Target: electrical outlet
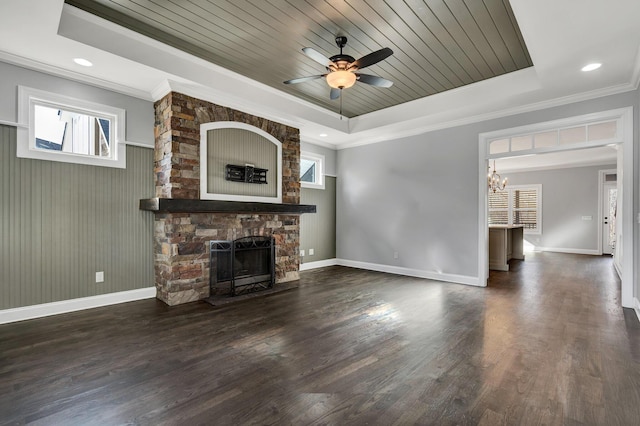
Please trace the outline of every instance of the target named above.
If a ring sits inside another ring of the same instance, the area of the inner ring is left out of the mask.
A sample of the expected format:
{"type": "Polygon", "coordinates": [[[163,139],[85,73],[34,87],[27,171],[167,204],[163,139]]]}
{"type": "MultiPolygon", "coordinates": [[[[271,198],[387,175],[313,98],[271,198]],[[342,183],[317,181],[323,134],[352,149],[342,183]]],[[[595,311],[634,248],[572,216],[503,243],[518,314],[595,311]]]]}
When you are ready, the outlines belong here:
{"type": "Polygon", "coordinates": [[[305,250],[300,250],[300,256],[303,257],[305,256],[305,250]]]}
{"type": "Polygon", "coordinates": [[[104,282],[104,271],[99,271],[101,272],[96,272],[95,278],[96,282],[96,283],[100,283],[104,282]]]}
{"type": "Polygon", "coordinates": [[[394,260],[395,259],[398,259],[399,257],[399,255],[397,251],[395,251],[393,255],[394,260]]]}
{"type": "Polygon", "coordinates": [[[314,255],[314,249],[309,249],[309,254],[310,256],[314,255]]]}

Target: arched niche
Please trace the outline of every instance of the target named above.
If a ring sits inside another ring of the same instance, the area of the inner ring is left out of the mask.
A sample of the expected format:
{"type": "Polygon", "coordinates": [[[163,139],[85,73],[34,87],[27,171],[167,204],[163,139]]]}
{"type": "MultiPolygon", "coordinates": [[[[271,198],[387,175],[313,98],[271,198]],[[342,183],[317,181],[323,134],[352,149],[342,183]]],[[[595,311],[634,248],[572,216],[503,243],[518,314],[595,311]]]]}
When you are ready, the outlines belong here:
{"type": "Polygon", "coordinates": [[[200,147],[200,199],[233,201],[282,203],[282,143],[271,135],[261,129],[245,123],[230,121],[201,124],[200,129],[201,140],[200,147]],[[228,164],[243,167],[247,165],[262,169],[267,169],[266,177],[267,183],[251,183],[226,180],[227,168],[228,164]]]}

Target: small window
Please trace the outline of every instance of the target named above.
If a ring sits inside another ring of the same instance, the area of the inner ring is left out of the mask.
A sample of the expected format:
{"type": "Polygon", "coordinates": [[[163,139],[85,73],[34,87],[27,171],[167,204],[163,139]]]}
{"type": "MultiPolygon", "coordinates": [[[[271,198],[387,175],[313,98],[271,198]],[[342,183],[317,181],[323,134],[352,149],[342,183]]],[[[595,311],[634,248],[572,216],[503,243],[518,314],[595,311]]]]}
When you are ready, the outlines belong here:
{"type": "Polygon", "coordinates": [[[325,159],[323,155],[308,153],[303,153],[300,157],[300,181],[302,187],[309,188],[324,189],[324,163],[325,159]]]}
{"type": "Polygon", "coordinates": [[[98,117],[58,108],[35,104],[34,121],[35,149],[59,151],[68,153],[106,158],[111,158],[111,119],[98,117]]]}
{"type": "Polygon", "coordinates": [[[490,192],[488,201],[489,203],[489,212],[488,217],[489,225],[523,225],[525,234],[540,234],[542,226],[541,205],[542,189],[542,185],[520,185],[516,186],[507,187],[504,191],[490,192]]]}
{"type": "Polygon", "coordinates": [[[124,110],[25,87],[19,87],[19,122],[26,124],[26,128],[22,128],[18,141],[17,157],[123,168],[126,167],[124,140],[124,110]]]}

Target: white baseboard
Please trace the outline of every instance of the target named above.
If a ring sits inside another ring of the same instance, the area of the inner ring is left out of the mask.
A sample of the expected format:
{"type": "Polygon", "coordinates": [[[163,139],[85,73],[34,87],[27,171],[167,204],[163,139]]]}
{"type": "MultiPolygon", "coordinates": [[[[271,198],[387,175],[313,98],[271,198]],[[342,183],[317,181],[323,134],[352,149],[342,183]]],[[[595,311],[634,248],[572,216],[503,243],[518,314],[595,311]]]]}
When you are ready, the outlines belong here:
{"type": "Polygon", "coordinates": [[[156,297],[156,287],[146,288],[81,298],[16,308],[0,310],[0,324],[8,323],[43,317],[98,307],[138,300],[152,298],[156,297]]]}
{"type": "Polygon", "coordinates": [[[560,253],[575,254],[594,255],[603,255],[597,250],[585,249],[563,248],[539,247],[536,247],[533,251],[555,252],[560,253]]]}
{"type": "Polygon", "coordinates": [[[481,283],[478,277],[442,273],[433,271],[428,271],[388,265],[377,264],[343,259],[337,259],[337,265],[382,272],[435,280],[482,287],[486,286],[486,283],[481,283]]]}
{"type": "Polygon", "coordinates": [[[634,296],[634,310],[639,321],[640,321],[640,302],[637,297],[636,299],[634,296]]]}
{"type": "Polygon", "coordinates": [[[333,258],[334,259],[329,259],[311,262],[308,262],[300,264],[300,271],[304,271],[314,269],[325,267],[338,265],[337,259],[333,258]]]}

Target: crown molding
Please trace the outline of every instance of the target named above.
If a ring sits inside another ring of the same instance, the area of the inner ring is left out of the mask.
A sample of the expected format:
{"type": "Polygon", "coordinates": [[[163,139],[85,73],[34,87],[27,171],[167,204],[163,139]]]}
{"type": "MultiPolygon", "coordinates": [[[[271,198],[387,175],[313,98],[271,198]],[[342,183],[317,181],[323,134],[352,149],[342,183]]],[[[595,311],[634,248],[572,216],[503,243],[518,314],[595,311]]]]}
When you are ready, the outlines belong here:
{"type": "Polygon", "coordinates": [[[172,91],[171,84],[169,80],[165,79],[158,84],[151,92],[151,95],[153,102],[157,102],[165,96],[172,91]]]}
{"type": "MultiPolygon", "coordinates": [[[[334,144],[306,136],[305,142],[331,149],[338,150],[378,143],[393,139],[400,139],[439,130],[550,108],[636,90],[640,84],[640,50],[634,68],[632,82],[539,102],[468,117],[431,124],[411,126],[411,121],[421,121],[422,117],[388,126],[384,129],[366,129],[356,133],[348,133],[349,119],[343,120],[347,128],[343,131],[333,128],[332,130],[341,132],[347,141],[334,144]],[[377,136],[369,137],[360,133],[376,130],[377,136]]],[[[5,52],[0,52],[0,60],[7,63],[83,83],[147,101],[157,101],[169,92],[174,91],[215,103],[221,104],[297,128],[305,125],[304,120],[279,113],[256,102],[251,102],[210,87],[165,80],[150,92],[133,88],[33,60],[5,52]]],[[[323,109],[315,105],[269,87],[268,89],[322,111],[339,119],[340,115],[323,109]]],[[[265,87],[265,85],[235,74],[235,76],[265,87]]],[[[395,106],[384,110],[388,113],[393,113],[395,106]]],[[[233,74],[231,71],[225,70],[226,73],[233,74]]]]}

